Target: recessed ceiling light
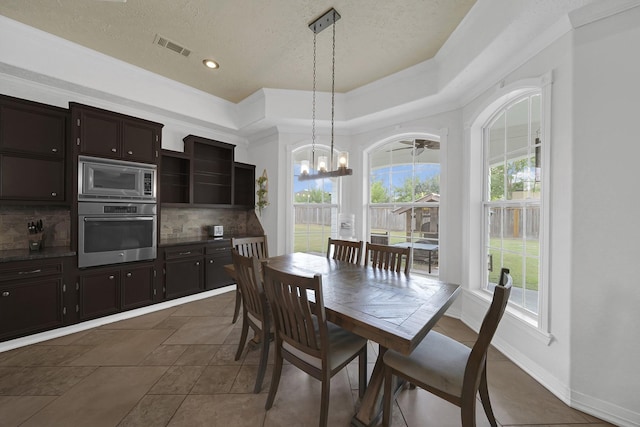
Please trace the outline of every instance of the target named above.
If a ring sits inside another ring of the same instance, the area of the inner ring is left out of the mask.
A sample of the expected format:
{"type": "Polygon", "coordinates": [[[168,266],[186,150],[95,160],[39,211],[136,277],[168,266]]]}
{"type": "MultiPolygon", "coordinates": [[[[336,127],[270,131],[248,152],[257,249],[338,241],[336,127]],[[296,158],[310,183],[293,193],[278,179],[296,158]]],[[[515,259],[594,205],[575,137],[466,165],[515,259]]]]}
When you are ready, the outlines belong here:
{"type": "Polygon", "coordinates": [[[206,67],[213,69],[215,69],[219,68],[219,64],[215,61],[210,59],[205,59],[204,58],[203,63],[206,67]]]}

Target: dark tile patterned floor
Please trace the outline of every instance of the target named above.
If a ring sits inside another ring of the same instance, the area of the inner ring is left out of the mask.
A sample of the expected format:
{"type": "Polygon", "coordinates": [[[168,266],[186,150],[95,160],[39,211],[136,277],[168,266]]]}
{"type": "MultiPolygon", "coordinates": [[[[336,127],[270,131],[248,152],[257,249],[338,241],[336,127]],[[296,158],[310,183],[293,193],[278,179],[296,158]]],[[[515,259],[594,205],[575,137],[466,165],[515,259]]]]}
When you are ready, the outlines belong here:
{"type": "MultiPolygon", "coordinates": [[[[252,393],[258,362],[259,350],[247,348],[239,362],[234,357],[240,335],[240,324],[231,325],[234,292],[220,295],[6,352],[0,354],[0,427],[9,426],[106,426],[246,426],[255,427],[294,426],[316,426],[319,412],[320,383],[290,365],[285,365],[274,405],[268,412],[263,409],[270,383],[271,364],[268,368],[261,394],[252,393]]],[[[489,386],[495,413],[501,426],[606,426],[609,425],[565,405],[496,350],[492,349],[489,356],[489,386]]],[[[434,426],[460,426],[458,408],[421,390],[404,390],[398,397],[393,416],[393,427],[434,426]]],[[[332,378],[329,426],[348,426],[357,404],[357,361],[332,378]]],[[[472,344],[477,334],[457,320],[445,317],[438,323],[437,330],[465,343],[472,344]]],[[[369,343],[370,372],[377,354],[375,344],[369,343]]],[[[489,425],[478,404],[478,425],[489,425]]]]}

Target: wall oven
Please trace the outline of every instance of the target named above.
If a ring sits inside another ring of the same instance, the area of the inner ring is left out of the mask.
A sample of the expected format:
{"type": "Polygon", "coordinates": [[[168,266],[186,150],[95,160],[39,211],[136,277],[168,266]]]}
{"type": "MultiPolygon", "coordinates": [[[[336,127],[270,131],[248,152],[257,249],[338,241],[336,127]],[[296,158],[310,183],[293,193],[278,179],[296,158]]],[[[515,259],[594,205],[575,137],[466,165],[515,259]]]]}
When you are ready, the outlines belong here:
{"type": "Polygon", "coordinates": [[[151,259],[155,259],[157,251],[156,238],[157,223],[156,204],[146,203],[78,202],[78,225],[79,229],[78,240],[78,268],[151,259]]]}
{"type": "Polygon", "coordinates": [[[78,201],[133,201],[143,203],[156,203],[156,165],[82,156],[78,156],[78,201]]]}

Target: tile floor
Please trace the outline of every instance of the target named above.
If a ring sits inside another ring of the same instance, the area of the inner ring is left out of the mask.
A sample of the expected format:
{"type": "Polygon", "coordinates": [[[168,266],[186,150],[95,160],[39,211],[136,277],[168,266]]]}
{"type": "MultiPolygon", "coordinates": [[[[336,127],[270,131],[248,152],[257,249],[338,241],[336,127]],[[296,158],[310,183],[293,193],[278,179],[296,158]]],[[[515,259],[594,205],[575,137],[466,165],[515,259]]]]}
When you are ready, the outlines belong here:
{"type": "MultiPolygon", "coordinates": [[[[259,352],[256,348],[246,349],[240,361],[233,361],[240,334],[240,323],[231,325],[234,292],[224,294],[25,347],[0,353],[0,426],[85,426],[89,427],[110,426],[248,426],[253,427],[296,426],[317,426],[319,407],[320,383],[290,365],[285,365],[274,407],[266,413],[264,406],[270,383],[271,365],[268,370],[261,394],[252,394],[259,352]]],[[[501,426],[608,426],[599,420],[566,406],[496,350],[492,349],[489,356],[489,386],[495,413],[501,426]]],[[[393,427],[434,426],[460,426],[458,408],[419,389],[403,391],[399,396],[393,414],[393,427]]],[[[357,361],[332,378],[329,426],[348,426],[357,404],[357,361]]],[[[476,334],[457,320],[445,317],[438,323],[437,330],[465,343],[473,343],[476,334]]],[[[376,356],[376,345],[370,343],[369,360],[371,369],[376,356]]],[[[478,425],[489,425],[478,404],[478,425]]]]}

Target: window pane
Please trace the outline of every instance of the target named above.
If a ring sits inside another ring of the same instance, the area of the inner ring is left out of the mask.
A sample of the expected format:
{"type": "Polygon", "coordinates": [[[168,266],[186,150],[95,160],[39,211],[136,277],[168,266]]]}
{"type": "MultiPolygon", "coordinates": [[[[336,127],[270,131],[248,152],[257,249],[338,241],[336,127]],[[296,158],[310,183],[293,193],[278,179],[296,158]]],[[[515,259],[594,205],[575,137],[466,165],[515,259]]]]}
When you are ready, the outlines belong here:
{"type": "MultiPolygon", "coordinates": [[[[372,243],[391,244],[407,243],[412,244],[438,244],[440,185],[440,163],[439,142],[425,139],[413,139],[396,141],[386,144],[370,154],[369,160],[370,166],[369,176],[370,182],[369,238],[372,243]],[[394,204],[390,206],[375,206],[382,203],[394,204]],[[417,206],[421,204],[430,206],[417,206]]],[[[429,274],[429,253],[431,256],[431,274],[437,274],[437,247],[428,252],[423,247],[421,256],[415,257],[412,269],[429,274]]]]}
{"type": "Polygon", "coordinates": [[[497,118],[485,131],[485,162],[486,196],[485,201],[486,241],[484,246],[487,259],[487,289],[491,291],[499,279],[499,272],[502,267],[510,268],[514,288],[509,301],[527,310],[537,313],[539,304],[540,260],[540,217],[542,151],[541,124],[541,99],[539,93],[523,98],[497,112],[497,118]]]}

